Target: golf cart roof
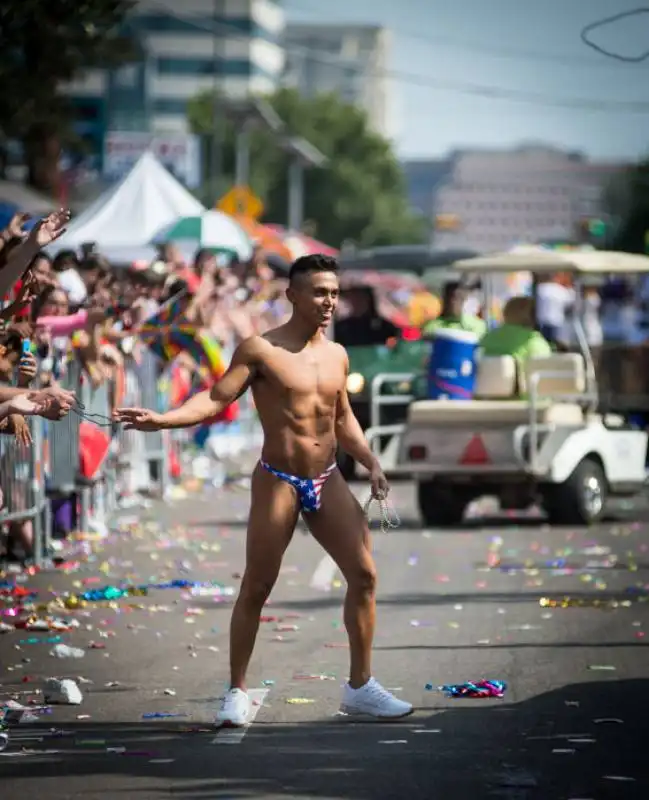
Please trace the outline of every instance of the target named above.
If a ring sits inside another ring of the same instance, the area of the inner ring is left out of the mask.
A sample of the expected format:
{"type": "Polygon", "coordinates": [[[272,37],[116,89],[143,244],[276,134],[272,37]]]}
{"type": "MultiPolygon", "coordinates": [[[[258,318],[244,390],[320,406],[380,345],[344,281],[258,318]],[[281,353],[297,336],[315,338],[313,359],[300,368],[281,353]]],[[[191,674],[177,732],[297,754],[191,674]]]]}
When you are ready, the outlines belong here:
{"type": "Polygon", "coordinates": [[[370,269],[374,271],[402,271],[413,272],[421,276],[427,270],[448,269],[452,263],[458,259],[466,259],[478,255],[476,251],[465,248],[458,248],[450,250],[441,250],[433,248],[428,245],[401,245],[381,247],[340,254],[339,263],[342,270],[355,270],[370,269]]]}
{"type": "Polygon", "coordinates": [[[583,250],[561,251],[552,251],[536,247],[521,246],[508,251],[474,258],[464,259],[454,262],[453,268],[461,272],[509,272],[526,271],[537,273],[571,272],[585,274],[608,274],[649,273],[649,256],[615,251],[583,250]]]}

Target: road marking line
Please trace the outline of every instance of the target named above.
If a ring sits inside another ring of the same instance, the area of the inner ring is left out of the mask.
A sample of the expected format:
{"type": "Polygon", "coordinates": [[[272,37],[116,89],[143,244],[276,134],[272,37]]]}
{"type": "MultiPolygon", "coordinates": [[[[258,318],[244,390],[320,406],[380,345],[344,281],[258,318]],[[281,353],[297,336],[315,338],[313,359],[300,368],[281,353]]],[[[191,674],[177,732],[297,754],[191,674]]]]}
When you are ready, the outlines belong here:
{"type": "Polygon", "coordinates": [[[310,581],[310,588],[327,592],[331,591],[333,582],[338,568],[333,559],[326,553],[319,563],[310,581]]]}
{"type": "Polygon", "coordinates": [[[241,743],[255,719],[260,710],[270,689],[252,689],[248,690],[248,695],[250,702],[250,710],[247,724],[239,728],[223,728],[219,730],[217,736],[212,740],[211,744],[224,745],[237,745],[241,743]]]}

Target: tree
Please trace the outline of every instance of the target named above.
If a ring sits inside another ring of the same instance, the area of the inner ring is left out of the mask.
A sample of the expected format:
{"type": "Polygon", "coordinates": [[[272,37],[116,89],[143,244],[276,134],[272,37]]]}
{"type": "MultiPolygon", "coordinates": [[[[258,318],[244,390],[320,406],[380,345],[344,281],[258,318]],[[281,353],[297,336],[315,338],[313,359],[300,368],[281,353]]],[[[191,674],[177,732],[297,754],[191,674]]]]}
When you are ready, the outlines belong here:
{"type": "Polygon", "coordinates": [[[615,249],[636,253],[649,252],[649,158],[619,176],[609,188],[606,198],[607,209],[617,222],[611,246],[615,249]]]}
{"type": "MultiPolygon", "coordinates": [[[[284,123],[288,134],[303,137],[329,158],[326,167],[305,172],[305,218],[313,222],[313,234],[334,247],[350,240],[361,246],[417,243],[425,240],[425,225],[409,209],[402,172],[389,142],[370,130],[366,114],[361,110],[345,103],[335,94],[322,94],[311,99],[302,98],[295,90],[282,89],[267,99],[284,123]]],[[[251,137],[251,187],[263,199],[266,209],[265,218],[279,223],[286,219],[288,158],[281,150],[272,134],[256,130],[251,137]]],[[[192,130],[205,136],[213,135],[214,95],[207,93],[198,96],[188,106],[188,116],[192,130]]],[[[225,121],[224,171],[231,182],[234,172],[236,132],[232,123],[225,121]]],[[[204,198],[207,203],[215,202],[213,196],[204,198]]]]}
{"type": "Polygon", "coordinates": [[[3,141],[14,139],[22,143],[31,184],[40,189],[52,191],[57,183],[60,143],[71,139],[72,106],[60,90],[60,85],[72,80],[86,70],[95,67],[108,68],[130,57],[133,51],[129,40],[123,34],[122,23],[134,0],[22,0],[15,3],[3,3],[0,7],[0,27],[3,43],[0,53],[0,134],[3,141]]]}

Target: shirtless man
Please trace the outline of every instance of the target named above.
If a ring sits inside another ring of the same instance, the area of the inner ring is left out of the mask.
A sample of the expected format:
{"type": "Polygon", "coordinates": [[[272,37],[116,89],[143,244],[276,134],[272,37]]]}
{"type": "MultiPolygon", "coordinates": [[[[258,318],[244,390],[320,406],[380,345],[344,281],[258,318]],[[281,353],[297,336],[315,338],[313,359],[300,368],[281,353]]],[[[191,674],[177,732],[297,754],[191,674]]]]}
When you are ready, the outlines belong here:
{"type": "Polygon", "coordinates": [[[344,686],[341,710],[348,714],[392,719],[412,714],[412,705],[393,696],[371,676],[371,653],[375,622],[375,566],[371,555],[369,530],[362,509],[335,465],[337,444],[370,471],[372,492],[375,497],[387,494],[388,483],[350,407],[345,387],[349,366],[345,349],[325,338],[324,331],[332,320],[340,292],[336,260],[320,254],[299,258],[291,267],[287,296],[293,308],[292,319],[262,336],[249,338],[238,347],[223,378],[209,390],[196,395],[179,408],[163,414],[144,409],[123,408],[116,411],[116,419],[128,428],[147,431],[193,426],[217,414],[251,387],[264,433],[262,454],[252,476],[250,516],[248,522],[245,572],[230,624],[230,688],[224,697],[216,720],[219,725],[244,726],[251,708],[246,690],[246,673],[256,639],[261,611],[278,577],[283,556],[292,537],[298,516],[301,512],[313,536],[334,559],[347,583],[343,614],[350,645],[350,681],[344,686]]]}

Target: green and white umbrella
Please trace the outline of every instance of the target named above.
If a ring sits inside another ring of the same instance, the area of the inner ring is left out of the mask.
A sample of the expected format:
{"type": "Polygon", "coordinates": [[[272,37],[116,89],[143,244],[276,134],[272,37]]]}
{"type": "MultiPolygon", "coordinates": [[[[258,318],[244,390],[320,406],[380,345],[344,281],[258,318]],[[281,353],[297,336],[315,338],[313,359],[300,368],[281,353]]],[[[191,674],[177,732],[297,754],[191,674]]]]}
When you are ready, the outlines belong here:
{"type": "Polygon", "coordinates": [[[160,231],[154,238],[153,243],[157,245],[170,242],[178,244],[190,244],[197,249],[206,248],[218,253],[224,253],[242,260],[247,260],[252,254],[253,246],[249,236],[233,218],[228,215],[216,210],[208,210],[199,215],[180,218],[160,231]]]}

